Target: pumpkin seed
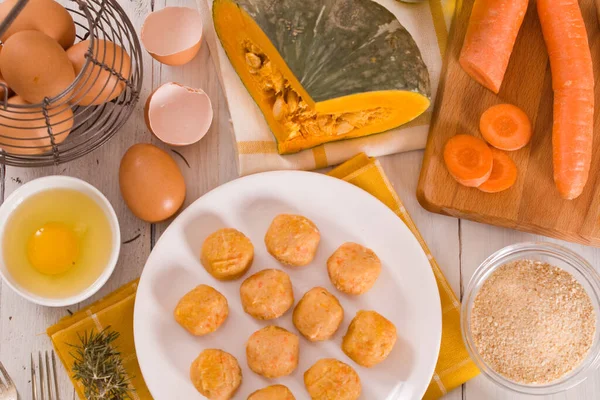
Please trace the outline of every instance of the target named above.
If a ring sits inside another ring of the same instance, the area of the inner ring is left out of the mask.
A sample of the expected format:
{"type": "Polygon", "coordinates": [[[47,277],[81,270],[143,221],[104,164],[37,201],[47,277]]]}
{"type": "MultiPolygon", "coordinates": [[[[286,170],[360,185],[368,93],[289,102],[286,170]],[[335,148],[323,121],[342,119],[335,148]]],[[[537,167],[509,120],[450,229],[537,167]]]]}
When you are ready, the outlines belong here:
{"type": "Polygon", "coordinates": [[[321,132],[316,122],[317,121],[312,120],[304,123],[303,127],[309,136],[321,136],[321,132]]]}
{"type": "Polygon", "coordinates": [[[347,134],[348,133],[354,129],[354,126],[347,122],[347,121],[343,121],[337,125],[336,128],[336,134],[339,135],[347,134]]]}
{"type": "Polygon", "coordinates": [[[284,89],[284,84],[285,82],[282,74],[278,71],[274,71],[271,78],[272,78],[273,83],[274,87],[277,92],[282,92],[284,89]]]}
{"type": "Polygon", "coordinates": [[[272,111],[274,116],[276,120],[280,120],[283,119],[286,113],[286,108],[287,108],[284,98],[283,100],[283,96],[280,96],[275,100],[272,111]]]}
{"type": "Polygon", "coordinates": [[[262,62],[261,58],[257,55],[251,52],[247,52],[245,55],[246,64],[253,68],[257,69],[261,67],[262,63],[262,62]]]}
{"type": "Polygon", "coordinates": [[[292,114],[297,110],[298,106],[298,95],[292,90],[291,90],[287,93],[286,100],[288,106],[289,112],[291,114],[292,114]]]}
{"type": "Polygon", "coordinates": [[[270,61],[266,61],[262,66],[260,70],[261,75],[266,77],[272,75],[272,65],[270,61]]]}
{"type": "Polygon", "coordinates": [[[288,140],[296,137],[300,135],[300,131],[301,127],[299,124],[289,121],[284,124],[285,129],[288,133],[288,140]]]}
{"type": "Polygon", "coordinates": [[[346,114],[342,114],[341,118],[345,121],[354,126],[362,125],[361,124],[362,121],[363,123],[365,119],[363,115],[359,115],[364,113],[344,113],[346,114]]]}

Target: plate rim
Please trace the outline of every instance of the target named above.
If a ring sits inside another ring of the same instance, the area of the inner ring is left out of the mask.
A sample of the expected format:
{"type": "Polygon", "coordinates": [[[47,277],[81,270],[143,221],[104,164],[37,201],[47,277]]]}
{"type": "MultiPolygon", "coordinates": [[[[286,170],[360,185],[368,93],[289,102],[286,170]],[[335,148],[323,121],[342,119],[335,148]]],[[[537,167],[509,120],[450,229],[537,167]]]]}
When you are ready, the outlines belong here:
{"type": "MultiPolygon", "coordinates": [[[[184,220],[197,202],[204,201],[231,187],[238,185],[246,181],[269,179],[273,177],[279,178],[289,176],[290,181],[295,176],[302,176],[308,179],[320,179],[337,185],[341,184],[365,198],[370,198],[370,202],[381,208],[398,220],[399,226],[416,242],[421,256],[427,261],[426,265],[430,265],[429,259],[418,240],[402,219],[392,210],[374,195],[363,189],[344,180],[317,172],[294,170],[278,170],[276,171],[267,171],[236,178],[212,189],[200,196],[179,213],[170,223],[152,249],[144,264],[136,292],[133,321],[134,344],[141,373],[152,396],[158,400],[163,400],[153,394],[149,380],[145,377],[144,370],[137,351],[138,343],[137,325],[139,320],[137,311],[139,306],[137,292],[145,280],[147,266],[155,251],[174,225],[178,221],[184,220]]],[[[430,364],[430,372],[433,380],[441,346],[442,332],[442,318],[441,299],[433,267],[429,267],[425,273],[428,277],[429,284],[433,285],[435,294],[435,311],[437,324],[436,335],[435,358],[430,364]]],[[[429,385],[429,381],[421,390],[417,398],[421,398],[425,393],[429,385]]]]}

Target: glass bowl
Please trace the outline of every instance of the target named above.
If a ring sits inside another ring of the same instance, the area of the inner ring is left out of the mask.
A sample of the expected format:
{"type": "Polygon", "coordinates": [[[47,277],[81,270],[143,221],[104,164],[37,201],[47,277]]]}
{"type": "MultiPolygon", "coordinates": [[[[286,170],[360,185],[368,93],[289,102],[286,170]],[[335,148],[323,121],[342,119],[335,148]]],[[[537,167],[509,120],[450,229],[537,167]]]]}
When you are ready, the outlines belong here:
{"type": "Polygon", "coordinates": [[[535,243],[531,242],[508,246],[496,252],[489,257],[477,268],[468,285],[461,305],[461,329],[464,342],[471,357],[483,374],[500,386],[521,393],[535,395],[546,395],[564,391],[573,387],[584,381],[600,364],[600,276],[587,261],[572,251],[561,246],[549,243],[535,243]],[[483,284],[497,268],[507,263],[519,259],[528,259],[545,262],[560,268],[570,273],[585,289],[590,298],[596,314],[596,329],[592,346],[583,361],[572,371],[559,379],[547,384],[531,385],[515,382],[506,378],[492,369],[480,355],[474,342],[470,325],[473,302],[483,284]]]}

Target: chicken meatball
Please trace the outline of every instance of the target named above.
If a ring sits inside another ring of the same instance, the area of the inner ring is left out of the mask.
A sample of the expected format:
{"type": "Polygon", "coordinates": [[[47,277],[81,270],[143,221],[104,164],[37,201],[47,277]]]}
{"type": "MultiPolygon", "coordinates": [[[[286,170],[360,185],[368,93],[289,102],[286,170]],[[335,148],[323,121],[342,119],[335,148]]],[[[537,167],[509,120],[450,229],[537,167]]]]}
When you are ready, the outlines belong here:
{"type": "Polygon", "coordinates": [[[268,378],[275,378],[285,376],[291,374],[296,368],[298,364],[299,354],[299,337],[283,328],[275,326],[268,326],[253,333],[248,340],[246,347],[247,362],[250,369],[254,372],[268,378]]]}
{"type": "Polygon", "coordinates": [[[195,360],[192,364],[190,370],[190,378],[195,387],[202,395],[211,400],[227,400],[232,398],[240,385],[242,380],[242,373],[239,365],[235,357],[224,351],[216,349],[206,349],[195,360]]]}
{"type": "Polygon", "coordinates": [[[265,242],[268,252],[281,263],[292,266],[303,266],[309,264],[313,259],[316,253],[320,240],[320,234],[315,224],[307,218],[298,215],[280,214],[274,218],[265,236],[265,242]]]}
{"type": "Polygon", "coordinates": [[[306,338],[311,341],[321,341],[329,339],[336,331],[339,327],[344,317],[344,311],[338,299],[324,288],[320,287],[315,287],[307,292],[298,303],[293,312],[293,323],[300,333],[306,338]]]}
{"type": "Polygon", "coordinates": [[[342,346],[342,350],[353,360],[358,364],[365,367],[371,367],[381,362],[386,359],[392,350],[396,342],[397,337],[396,328],[393,323],[374,311],[359,311],[354,318],[349,326],[346,334],[343,339],[342,346]]]}
{"type": "Polygon", "coordinates": [[[344,243],[331,255],[327,262],[327,267],[329,276],[332,283],[337,289],[345,293],[353,295],[359,295],[364,293],[370,289],[375,283],[381,271],[381,262],[375,253],[370,249],[355,243],[344,243]]]}
{"type": "Polygon", "coordinates": [[[352,367],[338,360],[329,358],[319,360],[310,368],[304,373],[304,382],[311,399],[316,400],[355,400],[359,398],[361,393],[361,384],[359,376],[352,367]]]}
{"type": "Polygon", "coordinates": [[[291,391],[287,387],[283,385],[272,385],[256,391],[249,396],[247,400],[295,400],[295,398],[291,391]]]}
{"type": "Polygon", "coordinates": [[[193,335],[200,336],[214,332],[223,324],[227,317],[229,312],[227,299],[219,292],[215,289],[207,285],[199,285],[181,298],[174,311],[174,318],[180,325],[193,335]]]}
{"type": "Polygon", "coordinates": [[[244,281],[240,288],[240,295],[243,308],[246,313],[260,320],[268,320],[278,318],[294,305],[294,300],[292,284],[288,274],[280,270],[272,269],[265,269],[251,276],[244,281]]]}
{"type": "Polygon", "coordinates": [[[233,280],[242,276],[250,267],[252,263],[254,255],[254,249],[252,243],[243,233],[231,228],[224,228],[213,233],[206,238],[202,246],[201,253],[201,262],[206,270],[215,278],[221,280],[233,280]]]}

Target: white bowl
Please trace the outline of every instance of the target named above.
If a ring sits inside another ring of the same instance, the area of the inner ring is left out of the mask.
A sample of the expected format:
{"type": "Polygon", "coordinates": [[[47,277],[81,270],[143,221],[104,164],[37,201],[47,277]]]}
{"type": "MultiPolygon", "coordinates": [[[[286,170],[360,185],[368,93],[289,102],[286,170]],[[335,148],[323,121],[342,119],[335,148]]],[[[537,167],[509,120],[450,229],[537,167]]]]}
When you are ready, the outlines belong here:
{"type": "Polygon", "coordinates": [[[51,189],[68,189],[75,190],[93,199],[102,209],[109,221],[112,233],[112,251],[108,262],[98,279],[91,285],[76,295],[63,298],[47,298],[28,291],[13,279],[5,264],[3,252],[0,252],[0,275],[6,284],[22,297],[36,304],[53,307],[61,307],[76,304],[92,296],[105,284],[115,268],[119,254],[121,242],[119,223],[115,212],[111,204],[101,192],[93,186],[86,182],[77,178],[62,176],[49,176],[33,180],[23,185],[16,190],[5,200],[0,208],[0,249],[4,239],[6,222],[16,208],[26,199],[38,193],[51,189]]]}

